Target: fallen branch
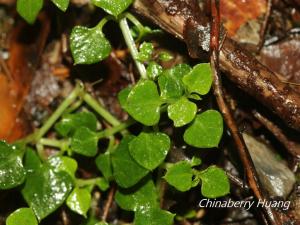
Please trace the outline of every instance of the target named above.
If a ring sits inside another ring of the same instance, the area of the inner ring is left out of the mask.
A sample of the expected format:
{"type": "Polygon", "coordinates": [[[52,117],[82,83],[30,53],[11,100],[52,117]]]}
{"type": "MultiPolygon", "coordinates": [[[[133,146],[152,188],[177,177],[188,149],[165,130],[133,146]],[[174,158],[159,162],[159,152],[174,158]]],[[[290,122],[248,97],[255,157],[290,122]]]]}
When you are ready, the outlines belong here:
{"type": "MultiPolygon", "coordinates": [[[[291,89],[289,85],[280,81],[276,75],[260,63],[249,53],[242,49],[233,41],[227,37],[223,37],[223,43],[220,50],[220,69],[227,75],[229,79],[236,83],[242,89],[257,99],[284,120],[290,127],[300,130],[300,95],[291,89]]],[[[196,0],[189,0],[182,1],[174,0],[166,1],[160,0],[136,0],[133,6],[136,12],[150,19],[156,24],[168,32],[174,35],[178,38],[185,41],[192,57],[196,57],[209,50],[209,34],[210,30],[209,21],[204,12],[202,13],[196,0]]]]}

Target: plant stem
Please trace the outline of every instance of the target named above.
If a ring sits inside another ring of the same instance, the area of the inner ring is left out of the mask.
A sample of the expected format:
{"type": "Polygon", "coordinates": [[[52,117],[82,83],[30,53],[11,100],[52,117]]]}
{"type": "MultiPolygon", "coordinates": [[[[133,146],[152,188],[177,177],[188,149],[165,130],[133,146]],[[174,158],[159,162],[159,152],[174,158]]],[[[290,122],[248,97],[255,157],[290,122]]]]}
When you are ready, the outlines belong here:
{"type": "Polygon", "coordinates": [[[136,66],[140,74],[140,75],[143,79],[147,79],[146,70],[144,65],[136,59],[138,54],[138,50],[137,49],[128,24],[127,21],[126,17],[125,17],[120,20],[119,25],[121,29],[123,35],[127,46],[128,47],[133,58],[136,66]]]}
{"type": "Polygon", "coordinates": [[[101,116],[108,122],[112,125],[115,126],[117,126],[121,124],[121,122],[116,118],[102,106],[100,105],[98,101],[89,94],[87,93],[86,92],[83,96],[83,100],[91,107],[101,116]]]}
{"type": "Polygon", "coordinates": [[[90,185],[95,185],[96,183],[100,178],[98,177],[99,178],[84,179],[76,179],[76,183],[78,187],[82,187],[90,185]]]}
{"type": "Polygon", "coordinates": [[[131,120],[129,120],[125,122],[120,124],[119,125],[105,130],[98,133],[97,135],[99,139],[106,138],[111,136],[127,128],[135,123],[135,121],[131,120]]]}
{"type": "Polygon", "coordinates": [[[103,27],[108,21],[113,20],[114,20],[114,17],[107,15],[109,16],[107,16],[102,19],[101,20],[96,26],[98,30],[99,28],[101,31],[103,27]]]}
{"type": "Polygon", "coordinates": [[[46,122],[38,131],[34,133],[32,142],[38,142],[48,131],[63,113],[76,99],[80,94],[80,93],[84,91],[83,84],[78,82],[75,88],[70,94],[60,105],[56,110],[50,117],[46,122]]]}
{"type": "Polygon", "coordinates": [[[38,143],[42,145],[58,148],[62,150],[63,151],[65,151],[70,144],[70,141],[68,140],[60,140],[44,138],[41,138],[38,143]]]}

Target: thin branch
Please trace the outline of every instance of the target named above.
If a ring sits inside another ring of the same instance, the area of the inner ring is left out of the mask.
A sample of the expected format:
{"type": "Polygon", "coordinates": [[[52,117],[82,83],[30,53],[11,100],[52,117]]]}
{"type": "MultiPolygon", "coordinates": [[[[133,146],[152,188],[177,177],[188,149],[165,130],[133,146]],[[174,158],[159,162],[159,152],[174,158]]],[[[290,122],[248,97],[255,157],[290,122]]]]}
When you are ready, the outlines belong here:
{"type": "Polygon", "coordinates": [[[109,213],[109,210],[112,204],[115,193],[116,188],[115,188],[114,184],[110,189],[109,193],[108,198],[104,207],[102,219],[104,221],[106,221],[109,213]]]}
{"type": "MultiPolygon", "coordinates": [[[[225,121],[229,129],[234,140],[246,174],[249,185],[255,196],[258,200],[263,201],[268,199],[268,196],[264,193],[255,168],[252,160],[246,145],[240,133],[232,115],[224,99],[224,95],[222,89],[222,85],[220,73],[219,68],[219,47],[220,23],[219,4],[219,0],[211,0],[211,8],[212,16],[211,27],[210,46],[211,52],[210,61],[214,79],[213,84],[214,94],[225,121]]],[[[274,225],[278,225],[280,224],[277,213],[273,209],[264,207],[265,214],[268,218],[270,224],[274,225]]]]}

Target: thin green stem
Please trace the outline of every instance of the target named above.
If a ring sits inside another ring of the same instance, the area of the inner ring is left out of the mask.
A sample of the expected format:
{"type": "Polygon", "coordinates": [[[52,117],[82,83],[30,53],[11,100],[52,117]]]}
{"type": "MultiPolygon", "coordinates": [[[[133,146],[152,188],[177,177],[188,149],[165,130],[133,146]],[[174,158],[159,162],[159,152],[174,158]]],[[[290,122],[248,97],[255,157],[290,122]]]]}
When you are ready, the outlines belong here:
{"type": "Polygon", "coordinates": [[[84,179],[76,179],[76,183],[78,187],[83,187],[91,185],[95,185],[100,178],[98,177],[99,178],[84,179]]]}
{"type": "Polygon", "coordinates": [[[116,126],[120,125],[120,121],[116,118],[102,106],[101,107],[100,103],[89,94],[87,93],[85,93],[82,97],[85,102],[91,107],[102,117],[108,122],[112,125],[115,126],[116,126]]]}
{"type": "Polygon", "coordinates": [[[136,47],[136,45],[132,36],[131,33],[126,17],[125,17],[120,20],[119,25],[121,29],[123,35],[127,46],[128,47],[133,58],[136,66],[142,78],[147,79],[146,71],[145,67],[142,63],[137,60],[138,51],[136,47]]]}
{"type": "Polygon", "coordinates": [[[46,122],[34,135],[34,142],[38,142],[48,131],[54,124],[68,107],[69,107],[84,90],[83,84],[78,82],[75,88],[71,93],[60,105],[56,110],[50,117],[46,122]]]}
{"type": "Polygon", "coordinates": [[[125,122],[120,124],[120,125],[107,129],[98,133],[97,136],[99,139],[106,138],[107,138],[115,134],[124,130],[135,123],[136,123],[136,122],[132,120],[129,120],[125,122]]]}
{"type": "Polygon", "coordinates": [[[114,20],[114,17],[107,15],[109,16],[104,17],[97,25],[96,27],[97,29],[101,29],[101,31],[103,27],[108,21],[113,20],[114,20]]]}
{"type": "Polygon", "coordinates": [[[63,151],[65,151],[68,147],[70,144],[70,140],[60,140],[44,138],[41,138],[38,143],[45,146],[48,146],[61,149],[63,151]]]}
{"type": "Polygon", "coordinates": [[[125,13],[125,17],[128,19],[138,28],[139,32],[143,32],[144,28],[144,26],[137,20],[135,16],[134,16],[130,13],[125,13]]]}

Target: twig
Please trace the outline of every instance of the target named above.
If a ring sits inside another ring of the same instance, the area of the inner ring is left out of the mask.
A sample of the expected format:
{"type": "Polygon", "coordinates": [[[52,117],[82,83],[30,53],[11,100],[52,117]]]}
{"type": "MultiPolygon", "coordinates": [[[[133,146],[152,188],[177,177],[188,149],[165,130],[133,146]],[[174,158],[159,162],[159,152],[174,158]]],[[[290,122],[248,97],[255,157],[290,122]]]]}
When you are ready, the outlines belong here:
{"type": "Polygon", "coordinates": [[[227,171],[226,172],[226,173],[229,179],[232,183],[236,185],[243,190],[249,191],[248,190],[250,189],[248,185],[242,180],[236,176],[231,173],[227,171]]]}
{"type": "Polygon", "coordinates": [[[106,221],[107,218],[109,213],[109,210],[112,204],[115,193],[116,187],[115,189],[115,185],[113,185],[110,189],[109,193],[108,198],[104,207],[102,219],[104,221],[106,221]]]}
{"type": "Polygon", "coordinates": [[[259,43],[257,47],[257,51],[260,52],[260,51],[264,45],[265,41],[265,37],[268,25],[269,19],[270,19],[270,15],[271,13],[273,0],[267,0],[267,11],[266,11],[264,20],[261,28],[260,35],[260,39],[259,43]]]}
{"type": "Polygon", "coordinates": [[[292,141],[288,139],[282,130],[276,125],[258,112],[259,111],[253,110],[253,112],[252,112],[255,118],[261,122],[269,131],[271,131],[274,136],[284,145],[286,149],[291,155],[299,160],[300,158],[300,144],[292,141]]]}
{"type": "MultiPolygon", "coordinates": [[[[211,0],[211,10],[212,14],[211,29],[211,34],[210,43],[211,53],[210,60],[214,79],[213,84],[214,94],[216,98],[218,105],[224,117],[224,119],[231,133],[234,140],[246,174],[249,185],[254,194],[258,200],[267,200],[268,198],[266,194],[264,193],[258,177],[257,173],[250,155],[245,143],[240,133],[232,115],[224,99],[224,97],[219,69],[219,45],[220,25],[219,2],[218,0],[211,0]]],[[[270,208],[263,207],[264,211],[269,220],[270,224],[276,225],[280,224],[277,214],[270,208]]]]}

